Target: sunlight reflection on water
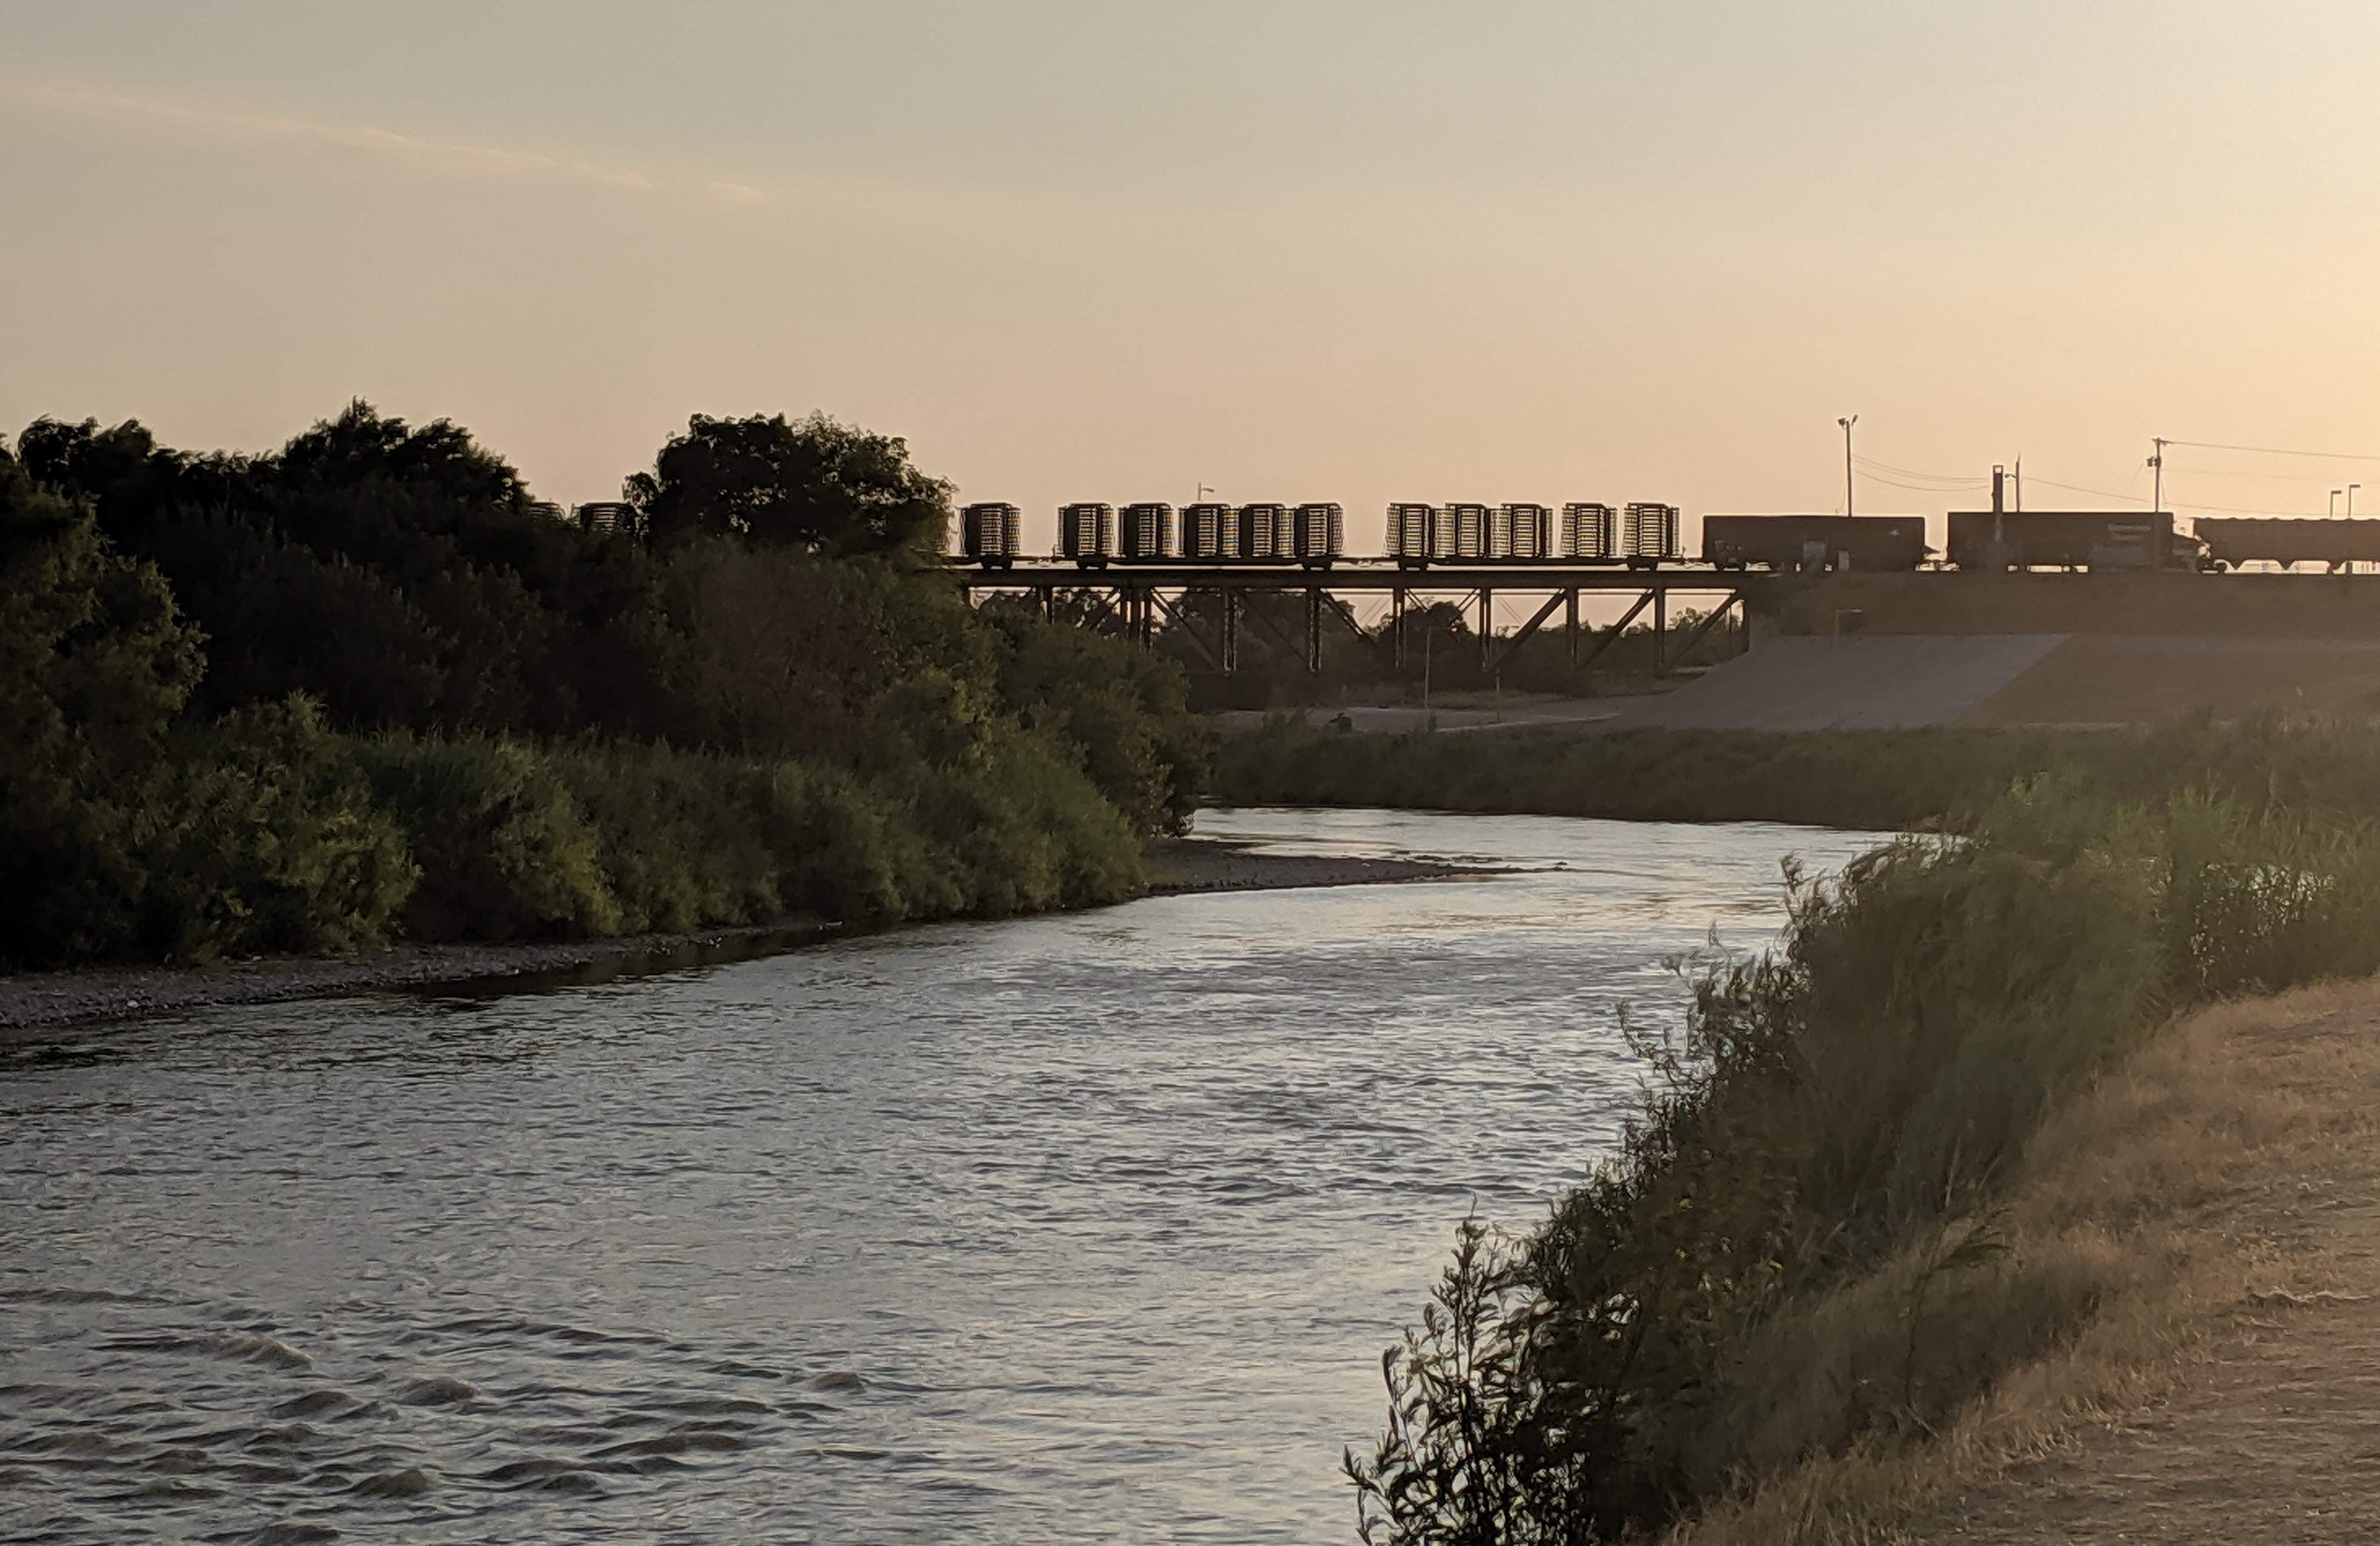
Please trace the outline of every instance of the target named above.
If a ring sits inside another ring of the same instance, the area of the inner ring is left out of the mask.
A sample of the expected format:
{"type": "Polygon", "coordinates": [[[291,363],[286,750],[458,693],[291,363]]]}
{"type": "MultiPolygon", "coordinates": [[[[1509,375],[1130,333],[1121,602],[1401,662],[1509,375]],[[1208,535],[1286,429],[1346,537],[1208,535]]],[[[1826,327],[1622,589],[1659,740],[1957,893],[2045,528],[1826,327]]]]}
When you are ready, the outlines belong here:
{"type": "Polygon", "coordinates": [[[1413,1314],[1465,1211],[1525,1225],[1608,1143],[1634,1088],[1617,1019],[1675,1020],[1684,992],[1663,960],[1706,943],[1757,949],[1780,922],[1784,855],[1830,869],[1872,839],[1777,826],[1687,827],[1396,812],[1202,812],[1198,830],[1291,852],[1491,860],[1524,873],[1434,884],[1156,898],[1102,912],[908,930],[756,960],[536,994],[365,997],[215,1010],[7,1051],[0,1162],[0,1533],[30,1540],[318,1540],[396,1529],[406,1540],[1351,1539],[1339,1447],[1366,1442],[1378,1415],[1378,1353],[1413,1314]]]}

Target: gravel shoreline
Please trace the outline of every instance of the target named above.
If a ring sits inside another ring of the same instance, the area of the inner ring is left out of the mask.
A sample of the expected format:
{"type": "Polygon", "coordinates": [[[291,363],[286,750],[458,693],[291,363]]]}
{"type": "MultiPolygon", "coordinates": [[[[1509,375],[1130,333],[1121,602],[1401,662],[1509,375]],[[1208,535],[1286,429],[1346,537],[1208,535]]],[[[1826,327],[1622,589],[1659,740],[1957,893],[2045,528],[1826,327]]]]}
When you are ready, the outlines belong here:
{"type": "MultiPolygon", "coordinates": [[[[147,965],[0,976],[0,1041],[18,1041],[44,1031],[230,1005],[505,982],[528,978],[662,970],[780,952],[833,937],[847,931],[821,921],[796,921],[765,925],[525,945],[404,946],[346,958],[265,958],[193,969],[147,965]]],[[[1222,839],[1174,839],[1149,846],[1150,895],[1374,884],[1500,873],[1494,870],[1437,862],[1257,854],[1222,839]]]]}

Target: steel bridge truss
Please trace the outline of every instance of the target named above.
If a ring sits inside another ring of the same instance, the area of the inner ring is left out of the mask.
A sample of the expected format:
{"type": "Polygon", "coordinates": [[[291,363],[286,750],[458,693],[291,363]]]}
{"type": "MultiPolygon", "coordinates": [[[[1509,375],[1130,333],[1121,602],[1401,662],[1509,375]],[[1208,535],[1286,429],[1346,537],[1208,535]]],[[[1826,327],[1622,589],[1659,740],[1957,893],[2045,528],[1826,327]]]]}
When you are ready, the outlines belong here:
{"type": "Polygon", "coordinates": [[[1162,618],[1210,669],[1224,677],[1237,673],[1244,625],[1254,624],[1312,673],[1320,672],[1323,638],[1332,617],[1367,642],[1339,597],[1362,594],[1388,596],[1396,670],[1407,669],[1416,605],[1457,597],[1463,611],[1475,610],[1483,670],[1493,676],[1560,612],[1572,669],[1590,669],[1648,609],[1652,614],[1656,674],[1664,674],[1745,603],[1744,576],[1688,567],[1640,570],[1553,564],[1488,568],[1445,566],[1414,570],[1376,565],[1303,569],[1192,564],[1082,566],[1037,562],[1003,568],[952,568],[953,576],[970,597],[991,593],[1037,594],[1050,617],[1058,617],[1061,592],[1097,597],[1099,609],[1084,621],[1093,627],[1118,621],[1124,638],[1153,645],[1162,618]],[[1668,641],[1669,602],[1673,593],[1723,597],[1672,653],[1668,641]],[[1248,594],[1304,594],[1304,638],[1293,639],[1265,610],[1245,606],[1248,594]],[[1543,604],[1512,633],[1500,636],[1492,631],[1497,596],[1544,596],[1543,604]],[[1617,621],[1599,629],[1581,624],[1581,595],[1633,596],[1633,603],[1617,621]],[[1196,592],[1218,598],[1210,629],[1196,626],[1184,601],[1196,592]]]}

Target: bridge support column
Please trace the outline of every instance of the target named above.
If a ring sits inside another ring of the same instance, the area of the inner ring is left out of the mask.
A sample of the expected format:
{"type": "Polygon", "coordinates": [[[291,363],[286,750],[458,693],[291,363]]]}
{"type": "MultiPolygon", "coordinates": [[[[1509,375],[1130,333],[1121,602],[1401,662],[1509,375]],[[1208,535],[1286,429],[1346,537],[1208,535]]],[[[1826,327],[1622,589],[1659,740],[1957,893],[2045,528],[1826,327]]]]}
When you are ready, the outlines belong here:
{"type": "Polygon", "coordinates": [[[1321,664],[1321,644],[1324,595],[1319,588],[1312,588],[1306,592],[1306,615],[1305,664],[1309,674],[1319,674],[1321,664]]]}
{"type": "Polygon", "coordinates": [[[1654,604],[1654,674],[1657,678],[1666,675],[1668,670],[1667,650],[1666,590],[1657,589],[1652,592],[1654,604]]]}
{"type": "Polygon", "coordinates": [[[1579,665],[1581,649],[1579,592],[1574,587],[1565,593],[1566,618],[1565,628],[1569,663],[1574,670],[1579,665]]]}
{"type": "Polygon", "coordinates": [[[1238,646],[1238,609],[1240,598],[1236,589],[1226,586],[1219,589],[1219,650],[1221,674],[1228,676],[1236,675],[1238,646]]]}
{"type": "Polygon", "coordinates": [[[1390,621],[1392,652],[1392,669],[1401,677],[1407,665],[1408,652],[1406,620],[1408,606],[1406,590],[1402,587],[1392,589],[1390,621]]]}
{"type": "Polygon", "coordinates": [[[1478,594],[1478,617],[1477,631],[1480,647],[1480,660],[1483,672],[1489,669],[1493,661],[1493,592],[1483,586],[1478,594]]]}

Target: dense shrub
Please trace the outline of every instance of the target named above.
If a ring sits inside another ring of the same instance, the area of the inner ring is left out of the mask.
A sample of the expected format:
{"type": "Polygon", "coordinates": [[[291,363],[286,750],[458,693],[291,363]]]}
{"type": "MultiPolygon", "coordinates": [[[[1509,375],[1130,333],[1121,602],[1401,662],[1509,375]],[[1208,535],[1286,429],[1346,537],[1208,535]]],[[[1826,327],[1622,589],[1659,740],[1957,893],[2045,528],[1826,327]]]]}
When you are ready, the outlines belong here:
{"type": "Polygon", "coordinates": [[[376,797],[402,826],[422,876],[405,910],[406,932],[421,940],[511,940],[615,931],[622,921],[622,908],[606,882],[597,836],[553,764],[525,743],[477,737],[441,740],[392,732],[366,741],[361,751],[376,797]]]}
{"type": "Polygon", "coordinates": [[[338,952],[383,942],[419,877],[397,824],[376,806],[354,743],[327,731],[311,703],[299,699],[249,709],[176,736],[173,756],[140,789],[134,827],[144,872],[139,937],[143,952],[173,960],[202,960],[225,954],[338,952]]]}
{"type": "Polygon", "coordinates": [[[2191,788],[2159,803],[2114,803],[2077,778],[2024,783],[1979,815],[1965,839],[1906,839],[1876,850],[1827,886],[1799,885],[1781,946],[1761,959],[1708,964],[1681,1040],[1645,1042],[1650,1093],[1615,1155],[1522,1242],[1465,1238],[1425,1326],[1390,1361],[1391,1425],[1375,1455],[1348,1463],[1361,1491],[1368,1539],[1409,1542],[1621,1539],[1809,1452],[1937,1429],[2001,1369],[2070,1331],[2094,1303],[2088,1289],[1998,1262],[1990,1219],[1996,1188],[2046,1110],[2179,1008],[2222,993],[2277,987],[2380,966],[2380,848],[2366,827],[2191,788]],[[1831,1293],[1892,1262],[1901,1300],[1880,1333],[1812,1338],[1813,1317],[1842,1313],[1831,1293]],[[2005,1271],[2014,1286],[1974,1299],[2008,1323],[1993,1337],[1927,1338],[1925,1296],[1953,1315],[1981,1273],[2005,1271]]]}

